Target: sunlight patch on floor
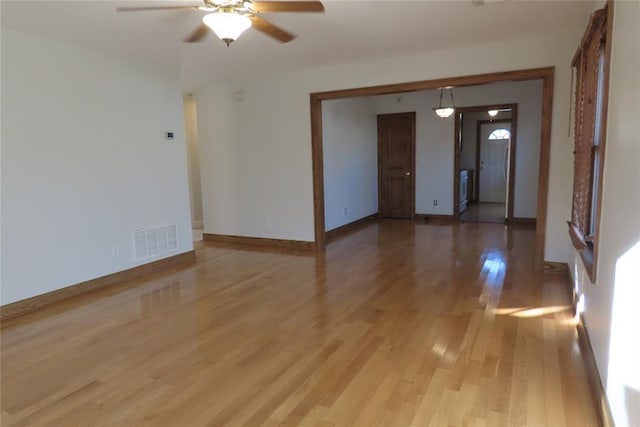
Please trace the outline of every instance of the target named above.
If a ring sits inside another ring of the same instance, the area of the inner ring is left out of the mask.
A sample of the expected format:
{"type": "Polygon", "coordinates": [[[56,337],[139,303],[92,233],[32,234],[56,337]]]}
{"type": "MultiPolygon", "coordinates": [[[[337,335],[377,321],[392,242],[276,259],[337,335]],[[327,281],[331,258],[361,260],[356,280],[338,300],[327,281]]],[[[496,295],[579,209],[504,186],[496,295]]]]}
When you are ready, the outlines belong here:
{"type": "Polygon", "coordinates": [[[547,315],[571,310],[573,308],[569,305],[565,305],[563,306],[550,306],[546,307],[526,308],[503,308],[495,309],[495,314],[513,316],[511,317],[527,318],[542,317],[547,315]]]}

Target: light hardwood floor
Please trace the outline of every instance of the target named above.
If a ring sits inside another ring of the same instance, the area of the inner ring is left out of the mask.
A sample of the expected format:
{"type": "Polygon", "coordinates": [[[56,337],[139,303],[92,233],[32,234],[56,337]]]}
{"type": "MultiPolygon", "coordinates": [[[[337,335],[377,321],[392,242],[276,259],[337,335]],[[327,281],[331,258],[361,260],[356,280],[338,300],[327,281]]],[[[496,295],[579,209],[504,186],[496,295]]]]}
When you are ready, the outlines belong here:
{"type": "Polygon", "coordinates": [[[505,203],[486,203],[482,202],[480,203],[469,203],[464,213],[460,214],[460,221],[467,222],[478,222],[501,223],[505,222],[505,203]]]}
{"type": "Polygon", "coordinates": [[[330,244],[325,254],[301,254],[199,243],[194,267],[150,277],[70,301],[5,323],[2,332],[2,425],[97,426],[101,425],[158,426],[240,425],[335,426],[502,426],[593,426],[597,421],[572,320],[565,276],[532,273],[534,231],[487,224],[432,225],[390,220],[374,224],[330,244]]]}

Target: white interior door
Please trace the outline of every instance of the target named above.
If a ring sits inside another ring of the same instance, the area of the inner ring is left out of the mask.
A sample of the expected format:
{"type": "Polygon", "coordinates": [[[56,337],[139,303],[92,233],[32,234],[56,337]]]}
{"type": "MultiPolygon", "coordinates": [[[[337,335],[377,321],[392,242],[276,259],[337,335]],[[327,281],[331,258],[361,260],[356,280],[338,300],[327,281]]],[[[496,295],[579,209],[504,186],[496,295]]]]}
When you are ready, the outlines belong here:
{"type": "Polygon", "coordinates": [[[479,202],[506,203],[508,167],[508,159],[509,139],[488,139],[492,132],[498,129],[506,129],[510,132],[510,123],[489,123],[481,125],[480,134],[480,160],[479,183],[479,202]]]}

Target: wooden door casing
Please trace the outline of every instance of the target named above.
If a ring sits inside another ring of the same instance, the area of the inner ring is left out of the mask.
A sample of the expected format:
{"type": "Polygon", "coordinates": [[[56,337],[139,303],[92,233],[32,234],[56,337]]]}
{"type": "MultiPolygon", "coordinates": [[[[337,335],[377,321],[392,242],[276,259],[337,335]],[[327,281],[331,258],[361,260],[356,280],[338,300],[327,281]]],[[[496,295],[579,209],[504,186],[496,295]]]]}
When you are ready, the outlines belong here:
{"type": "Polygon", "coordinates": [[[415,112],[378,115],[378,177],[379,211],[381,217],[392,218],[404,218],[409,219],[413,218],[415,211],[415,139],[416,117],[415,112]]]}
{"type": "MultiPolygon", "coordinates": [[[[536,231],[534,255],[536,271],[542,271],[544,267],[544,259],[547,225],[548,192],[549,188],[549,167],[553,105],[555,66],[524,69],[508,70],[497,72],[406,82],[383,84],[310,93],[309,100],[311,127],[311,155],[313,178],[314,238],[317,251],[324,251],[326,247],[326,237],[324,211],[324,175],[323,162],[322,101],[357,97],[398,94],[437,89],[448,86],[461,87],[482,85],[508,81],[520,81],[539,80],[543,82],[541,110],[540,145],[538,168],[538,190],[536,208],[536,231]]],[[[464,107],[456,108],[455,119],[453,171],[459,170],[460,130],[461,111],[478,111],[477,106],[469,110],[464,107]]],[[[452,209],[455,220],[459,218],[459,174],[453,173],[454,195],[452,202],[452,209]]],[[[517,147],[515,135],[517,119],[516,113],[512,126],[512,157],[517,147]]],[[[502,105],[487,105],[485,109],[510,108],[510,104],[502,105]]],[[[516,109],[518,104],[512,104],[516,109]]]]}

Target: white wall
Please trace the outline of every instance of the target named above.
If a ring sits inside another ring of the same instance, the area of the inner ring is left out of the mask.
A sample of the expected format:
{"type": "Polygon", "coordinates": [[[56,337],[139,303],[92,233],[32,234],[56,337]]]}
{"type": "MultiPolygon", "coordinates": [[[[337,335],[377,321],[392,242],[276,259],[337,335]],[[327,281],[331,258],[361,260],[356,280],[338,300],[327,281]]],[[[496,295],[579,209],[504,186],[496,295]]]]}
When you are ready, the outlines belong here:
{"type": "Polygon", "coordinates": [[[182,102],[178,76],[143,62],[108,55],[13,32],[2,29],[2,280],[2,305],[135,266],[132,231],[175,222],[178,234],[178,250],[168,255],[192,250],[182,102]],[[176,140],[165,141],[165,130],[175,131],[176,140]]]}
{"type": "MultiPolygon", "coordinates": [[[[397,95],[376,96],[378,114],[411,111],[416,111],[416,212],[420,214],[453,214],[453,179],[454,137],[455,127],[453,117],[446,119],[439,119],[431,109],[439,103],[439,91],[431,90],[397,95]],[[438,200],[438,205],[434,207],[433,200],[438,200]]],[[[517,134],[514,216],[518,217],[535,218],[536,214],[542,97],[542,80],[511,83],[505,83],[455,88],[454,97],[456,105],[461,106],[518,103],[518,136],[517,134]]],[[[475,151],[475,138],[473,143],[475,151]]]]}
{"type": "Polygon", "coordinates": [[[460,154],[460,169],[476,169],[476,130],[477,120],[487,120],[487,112],[470,112],[468,113],[463,113],[461,127],[462,125],[462,140],[460,154]]]}
{"type": "Polygon", "coordinates": [[[638,305],[640,298],[640,186],[640,120],[640,59],[637,43],[640,38],[640,3],[633,1],[615,1],[614,6],[614,22],[607,134],[604,171],[602,209],[600,227],[600,244],[598,264],[598,275],[595,285],[590,282],[579,257],[575,254],[571,266],[578,293],[584,294],[585,304],[584,317],[599,370],[617,426],[640,426],[640,342],[638,328],[640,324],[640,311],[638,305]]]}
{"type": "MultiPolygon", "coordinates": [[[[568,67],[583,28],[565,28],[554,34],[444,50],[269,75],[261,74],[252,79],[209,83],[197,91],[200,116],[210,118],[199,123],[202,163],[205,232],[314,241],[309,94],[313,92],[537,67],[556,66],[552,133],[548,216],[545,253],[546,260],[567,261],[569,255],[565,221],[570,210],[571,196],[571,144],[567,134],[570,75],[568,67]],[[232,92],[243,89],[246,100],[233,102],[232,92]]],[[[439,209],[451,209],[452,189],[420,195],[426,201],[439,198],[439,209]]],[[[446,124],[436,130],[437,137],[449,139],[446,124]]],[[[444,164],[453,164],[452,154],[442,154],[444,164]]],[[[526,212],[517,211],[516,216],[527,216],[526,212]]],[[[459,99],[460,103],[468,103],[467,99],[459,99]]],[[[428,105],[435,105],[435,97],[428,105]]]]}
{"type": "Polygon", "coordinates": [[[197,107],[196,100],[192,97],[184,97],[184,104],[185,136],[187,149],[189,184],[191,207],[191,219],[193,228],[203,228],[203,223],[200,169],[200,161],[197,119],[197,107]]]}
{"type": "Polygon", "coordinates": [[[417,214],[453,214],[452,202],[453,198],[453,149],[454,133],[453,116],[448,120],[438,119],[433,112],[432,108],[438,105],[439,91],[420,91],[422,92],[376,96],[376,108],[378,114],[386,114],[404,112],[416,112],[416,167],[415,174],[416,190],[415,209],[417,214]],[[438,205],[434,207],[434,200],[438,201],[438,205]]]}
{"type": "Polygon", "coordinates": [[[373,98],[352,98],[322,102],[323,134],[324,189],[325,201],[325,230],[330,230],[368,216],[378,212],[377,125],[375,102],[373,98]]]}

